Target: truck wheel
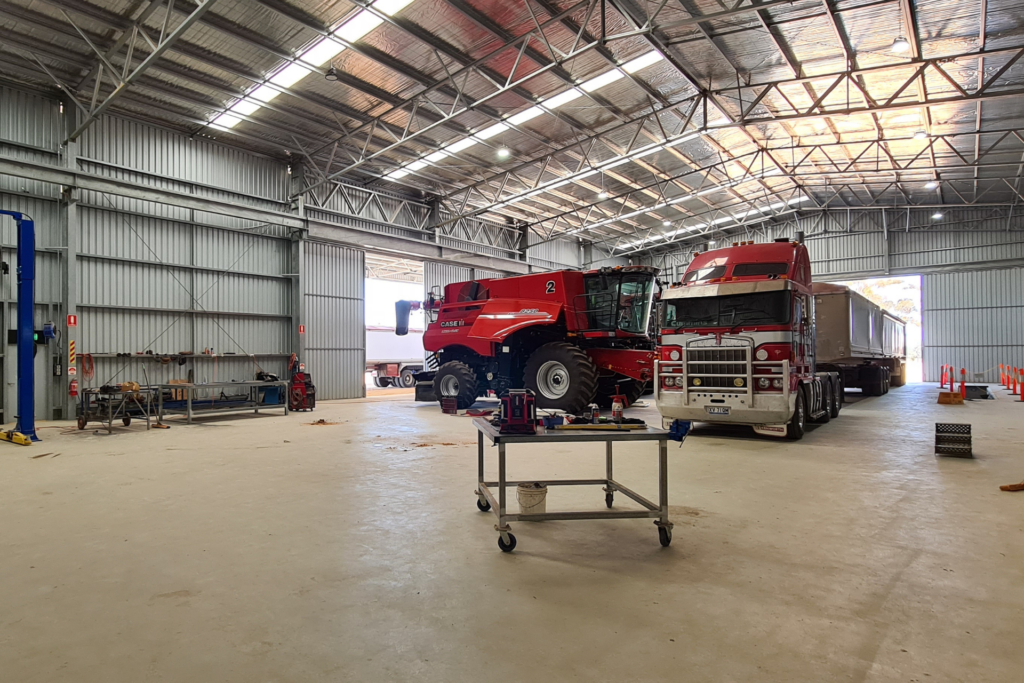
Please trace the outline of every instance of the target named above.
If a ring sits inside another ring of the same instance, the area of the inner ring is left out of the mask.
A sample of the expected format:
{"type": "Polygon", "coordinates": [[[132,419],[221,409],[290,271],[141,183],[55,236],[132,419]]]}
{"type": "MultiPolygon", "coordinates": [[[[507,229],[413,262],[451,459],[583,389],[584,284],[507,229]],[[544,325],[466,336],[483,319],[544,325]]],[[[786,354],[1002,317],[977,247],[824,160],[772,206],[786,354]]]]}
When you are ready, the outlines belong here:
{"type": "Polygon", "coordinates": [[[840,384],[833,387],[833,400],[830,409],[831,418],[838,418],[843,400],[843,389],[841,384],[840,384]]]}
{"type": "Polygon", "coordinates": [[[804,392],[802,387],[799,387],[796,394],[794,413],[787,425],[786,432],[786,438],[790,440],[799,440],[804,436],[806,423],[806,405],[804,392]]]}
{"type": "Polygon", "coordinates": [[[457,398],[457,408],[461,410],[468,409],[476,400],[478,393],[478,384],[475,372],[467,364],[457,361],[453,361],[442,364],[434,378],[434,393],[440,403],[445,398],[457,398]]]}
{"type": "Polygon", "coordinates": [[[612,405],[612,398],[615,394],[615,386],[619,386],[621,393],[626,399],[627,407],[632,406],[644,393],[649,383],[622,376],[602,377],[598,378],[597,391],[594,400],[602,410],[610,410],[612,405]]]}
{"type": "Polygon", "coordinates": [[[532,354],[527,362],[524,374],[525,386],[535,393],[537,408],[560,409],[570,413],[577,413],[591,403],[597,390],[597,369],[589,357],[579,348],[564,342],[553,342],[541,346],[532,354]]]}
{"type": "Polygon", "coordinates": [[[391,379],[388,377],[374,377],[373,380],[375,386],[379,388],[385,388],[391,385],[391,379]]]}
{"type": "Polygon", "coordinates": [[[402,370],[399,378],[398,379],[398,386],[405,388],[410,388],[415,387],[416,381],[413,375],[414,371],[408,368],[402,370]]]}

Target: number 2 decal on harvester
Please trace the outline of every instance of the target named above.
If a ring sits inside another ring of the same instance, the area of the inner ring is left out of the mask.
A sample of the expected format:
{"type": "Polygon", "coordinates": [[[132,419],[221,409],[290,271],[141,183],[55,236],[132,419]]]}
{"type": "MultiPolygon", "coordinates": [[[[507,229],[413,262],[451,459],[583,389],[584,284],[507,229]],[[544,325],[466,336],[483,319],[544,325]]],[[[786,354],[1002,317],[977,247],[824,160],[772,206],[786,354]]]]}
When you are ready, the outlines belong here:
{"type": "Polygon", "coordinates": [[[546,282],[546,287],[545,294],[555,294],[555,281],[550,280],[546,282]]]}

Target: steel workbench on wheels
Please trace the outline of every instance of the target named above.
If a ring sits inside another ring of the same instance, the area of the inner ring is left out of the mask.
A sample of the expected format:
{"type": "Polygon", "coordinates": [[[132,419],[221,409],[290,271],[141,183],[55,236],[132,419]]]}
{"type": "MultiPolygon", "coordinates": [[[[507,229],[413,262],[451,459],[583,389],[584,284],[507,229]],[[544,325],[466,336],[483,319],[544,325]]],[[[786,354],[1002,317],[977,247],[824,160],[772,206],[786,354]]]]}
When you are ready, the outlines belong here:
{"type": "Polygon", "coordinates": [[[665,430],[651,428],[632,430],[559,430],[538,428],[537,434],[503,434],[485,418],[475,418],[474,425],[478,431],[478,473],[477,506],[482,511],[492,511],[499,521],[495,528],[499,533],[498,545],[503,552],[511,552],[517,545],[508,522],[523,521],[654,518],[662,547],[671,543],[673,526],[668,516],[668,442],[671,434],[665,430]],[[575,443],[605,442],[606,477],[602,479],[577,479],[545,480],[547,486],[591,485],[604,487],[606,510],[570,511],[521,514],[508,513],[506,489],[526,482],[506,480],[506,444],[575,443]],[[659,474],[658,481],[659,499],[657,504],[622,484],[613,477],[613,442],[658,442],[659,474]],[[498,481],[486,481],[484,466],[484,442],[485,438],[498,448],[498,481]],[[641,505],[645,509],[611,509],[617,491],[641,505]]]}

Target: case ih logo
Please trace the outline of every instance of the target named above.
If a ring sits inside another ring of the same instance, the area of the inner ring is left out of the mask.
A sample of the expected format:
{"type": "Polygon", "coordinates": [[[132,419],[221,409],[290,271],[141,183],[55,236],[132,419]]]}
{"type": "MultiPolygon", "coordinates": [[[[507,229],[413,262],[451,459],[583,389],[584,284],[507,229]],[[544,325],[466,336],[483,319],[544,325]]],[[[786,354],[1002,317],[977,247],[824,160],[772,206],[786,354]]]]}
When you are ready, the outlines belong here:
{"type": "Polygon", "coordinates": [[[464,320],[452,320],[450,321],[443,321],[439,324],[441,328],[451,328],[460,327],[464,325],[464,320]]]}

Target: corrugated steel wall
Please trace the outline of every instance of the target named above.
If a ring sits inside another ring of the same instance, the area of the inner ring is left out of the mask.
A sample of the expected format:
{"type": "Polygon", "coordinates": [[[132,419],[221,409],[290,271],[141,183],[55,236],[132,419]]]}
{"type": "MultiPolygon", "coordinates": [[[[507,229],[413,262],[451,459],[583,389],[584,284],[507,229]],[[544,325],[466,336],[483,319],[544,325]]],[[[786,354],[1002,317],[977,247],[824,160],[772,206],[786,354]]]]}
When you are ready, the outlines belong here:
{"type": "MultiPolygon", "coordinates": [[[[580,268],[582,264],[581,249],[578,240],[566,239],[560,239],[533,246],[527,252],[529,264],[555,270],[580,268]]],[[[529,241],[531,245],[542,241],[541,237],[530,230],[529,235],[529,241]]]]}
{"type": "MultiPolygon", "coordinates": [[[[37,329],[45,322],[61,319],[62,315],[63,220],[58,187],[35,181],[0,175],[0,208],[24,213],[34,220],[36,232],[35,324],[37,329]]],[[[53,99],[38,93],[0,86],[0,154],[9,158],[42,163],[57,163],[60,138],[59,104],[53,99]]],[[[16,223],[9,217],[3,215],[0,219],[0,246],[3,261],[11,266],[11,274],[0,278],[3,305],[0,309],[0,330],[13,329],[16,318],[16,223]]],[[[54,407],[63,406],[62,383],[51,374],[51,354],[37,352],[35,360],[36,385],[35,400],[36,415],[42,418],[50,417],[54,407]]],[[[0,368],[0,409],[3,423],[13,421],[16,402],[16,347],[3,341],[0,368]]]]}
{"type": "Polygon", "coordinates": [[[1024,267],[924,275],[922,279],[922,295],[924,372],[926,381],[940,381],[940,365],[947,364],[966,369],[970,381],[980,372],[985,382],[999,382],[999,363],[1024,368],[1024,267]]]}
{"type": "Polygon", "coordinates": [[[326,243],[308,242],[304,245],[305,309],[305,361],[316,385],[318,398],[327,399],[357,398],[365,395],[364,373],[365,369],[364,252],[326,243]]]}

